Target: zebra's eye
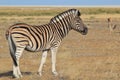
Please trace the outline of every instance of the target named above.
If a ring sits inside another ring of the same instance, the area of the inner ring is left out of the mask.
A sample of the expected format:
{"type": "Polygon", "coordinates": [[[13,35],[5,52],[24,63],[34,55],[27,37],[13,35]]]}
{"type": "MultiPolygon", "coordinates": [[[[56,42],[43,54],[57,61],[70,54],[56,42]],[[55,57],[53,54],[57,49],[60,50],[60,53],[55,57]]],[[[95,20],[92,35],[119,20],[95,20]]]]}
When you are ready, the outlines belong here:
{"type": "Polygon", "coordinates": [[[79,22],[80,22],[80,20],[76,20],[79,22]]]}
{"type": "Polygon", "coordinates": [[[79,22],[78,18],[77,20],[76,18],[75,22],[79,22]]]}
{"type": "Polygon", "coordinates": [[[80,18],[76,18],[76,21],[79,22],[80,22],[81,19],[80,18]]]}

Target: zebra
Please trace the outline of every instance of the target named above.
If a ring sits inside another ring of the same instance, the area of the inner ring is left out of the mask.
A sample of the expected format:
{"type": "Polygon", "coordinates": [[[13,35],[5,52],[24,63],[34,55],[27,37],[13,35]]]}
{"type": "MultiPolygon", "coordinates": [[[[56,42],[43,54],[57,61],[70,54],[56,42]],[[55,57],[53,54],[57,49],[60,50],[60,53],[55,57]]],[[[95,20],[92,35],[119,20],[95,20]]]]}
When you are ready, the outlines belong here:
{"type": "Polygon", "coordinates": [[[86,35],[88,33],[88,29],[86,25],[85,25],[80,17],[81,15],[80,11],[77,9],[69,9],[57,15],[50,20],[49,23],[41,25],[35,26],[37,25],[31,25],[24,23],[17,23],[9,27],[9,28],[6,32],[6,36],[9,46],[10,54],[12,58],[13,62],[13,75],[15,78],[19,78],[23,76],[22,75],[19,66],[19,60],[24,50],[33,51],[31,52],[41,51],[42,53],[41,63],[38,70],[38,74],[41,76],[42,76],[42,72],[43,66],[46,60],[47,54],[47,53],[50,49],[51,53],[52,60],[51,58],[52,64],[52,71],[53,75],[57,76],[58,74],[56,70],[56,55],[58,48],[59,47],[61,42],[65,36],[70,32],[68,31],[74,30],[82,34],[82,35],[86,35]]]}

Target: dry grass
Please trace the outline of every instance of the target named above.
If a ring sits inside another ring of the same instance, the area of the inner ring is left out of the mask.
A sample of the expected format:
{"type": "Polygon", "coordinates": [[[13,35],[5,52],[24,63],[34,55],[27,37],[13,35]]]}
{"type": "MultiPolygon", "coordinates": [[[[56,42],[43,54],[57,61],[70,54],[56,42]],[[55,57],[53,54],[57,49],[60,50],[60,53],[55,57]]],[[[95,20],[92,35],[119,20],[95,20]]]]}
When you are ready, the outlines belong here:
{"type": "MultiPolygon", "coordinates": [[[[119,80],[120,78],[120,22],[120,15],[118,14],[100,14],[94,15],[92,14],[88,15],[83,13],[82,18],[86,25],[90,26],[88,35],[84,36],[74,31],[71,31],[68,35],[63,41],[58,51],[57,58],[57,69],[59,73],[59,76],[55,77],[52,75],[51,70],[51,57],[49,52],[47,60],[45,67],[44,65],[44,72],[42,77],[37,76],[37,72],[40,62],[41,56],[41,52],[33,53],[25,51],[20,61],[20,65],[23,76],[24,77],[19,80],[68,80],[119,80]],[[109,17],[109,16],[113,18],[113,23],[118,25],[118,26],[114,33],[110,34],[108,29],[107,27],[107,23],[106,18],[109,17]]],[[[12,78],[12,61],[10,56],[7,42],[5,39],[5,32],[8,28],[11,25],[17,22],[24,22],[29,24],[38,25],[48,23],[50,18],[54,16],[53,15],[41,16],[34,16],[36,15],[31,16],[27,15],[29,16],[1,16],[0,21],[0,80],[17,80],[12,78]]],[[[62,10],[64,9],[59,9],[62,10]]]]}
{"type": "Polygon", "coordinates": [[[77,8],[78,9],[83,13],[88,15],[89,14],[95,14],[93,15],[98,14],[120,14],[120,8],[104,8],[97,7],[95,8],[96,7],[92,8],[87,7],[89,8],[85,7],[87,8],[81,7],[60,7],[62,8],[58,7],[0,7],[0,16],[49,16],[47,15],[51,16],[55,15],[64,11],[71,8],[77,8]]]}

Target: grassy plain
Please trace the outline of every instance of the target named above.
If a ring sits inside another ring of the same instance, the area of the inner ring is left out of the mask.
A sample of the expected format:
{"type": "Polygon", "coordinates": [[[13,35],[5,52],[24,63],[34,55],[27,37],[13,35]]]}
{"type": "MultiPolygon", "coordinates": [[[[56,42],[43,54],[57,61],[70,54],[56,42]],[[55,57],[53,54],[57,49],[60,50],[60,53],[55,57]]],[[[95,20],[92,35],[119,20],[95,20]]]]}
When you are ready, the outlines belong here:
{"type": "MultiPolygon", "coordinates": [[[[89,27],[89,31],[88,35],[84,36],[83,36],[77,32],[73,31],[71,31],[68,35],[63,41],[58,51],[57,58],[57,71],[59,72],[59,76],[55,77],[52,75],[51,70],[51,58],[50,51],[47,58],[46,66],[45,64],[44,68],[44,72],[42,77],[37,76],[37,71],[39,67],[41,56],[41,52],[32,53],[30,52],[24,51],[23,55],[21,58],[20,63],[20,67],[24,77],[19,80],[119,80],[120,78],[120,22],[120,8],[80,8],[76,7],[81,11],[82,15],[81,18],[82,18],[85,24],[89,27]],[[107,20],[108,16],[112,18],[112,22],[113,24],[117,24],[117,27],[111,35],[107,26],[107,20]]],[[[59,13],[64,11],[70,8],[64,7],[66,8],[58,7],[56,8],[52,7],[0,7],[0,80],[17,80],[12,78],[12,61],[9,52],[7,41],[5,38],[5,32],[8,28],[11,25],[16,23],[21,22],[27,23],[33,25],[39,25],[48,23],[50,19],[59,13]]]]}

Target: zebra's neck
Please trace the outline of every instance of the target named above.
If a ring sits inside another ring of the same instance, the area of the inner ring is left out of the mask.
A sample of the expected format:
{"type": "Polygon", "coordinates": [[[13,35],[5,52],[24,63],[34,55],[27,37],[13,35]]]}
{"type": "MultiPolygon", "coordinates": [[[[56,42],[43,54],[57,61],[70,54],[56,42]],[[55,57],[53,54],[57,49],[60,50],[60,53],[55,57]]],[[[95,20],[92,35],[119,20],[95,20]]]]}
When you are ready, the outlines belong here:
{"type": "Polygon", "coordinates": [[[52,22],[52,24],[53,24],[55,28],[57,28],[58,31],[62,38],[63,38],[68,34],[71,29],[70,25],[69,24],[71,23],[67,22],[67,19],[66,21],[62,20],[58,21],[60,22],[52,22]]]}
{"type": "Polygon", "coordinates": [[[73,14],[71,11],[72,10],[68,11],[67,11],[56,16],[50,20],[50,24],[51,23],[56,26],[53,27],[57,27],[59,32],[63,38],[64,37],[65,37],[72,28],[71,26],[72,22],[73,14]]]}

